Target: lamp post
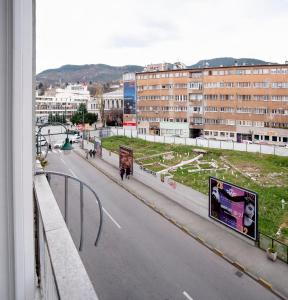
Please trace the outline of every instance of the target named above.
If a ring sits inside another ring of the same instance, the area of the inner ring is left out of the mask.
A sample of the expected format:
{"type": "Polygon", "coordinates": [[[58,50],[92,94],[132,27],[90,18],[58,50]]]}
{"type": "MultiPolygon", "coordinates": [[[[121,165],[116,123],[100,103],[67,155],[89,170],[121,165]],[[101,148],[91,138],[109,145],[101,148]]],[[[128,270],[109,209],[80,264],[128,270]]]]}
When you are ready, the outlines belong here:
{"type": "Polygon", "coordinates": [[[82,137],[82,149],[84,149],[84,137],[85,131],[84,116],[84,109],[82,112],[82,124],[83,128],[82,137]]]}
{"type": "MultiPolygon", "coordinates": [[[[68,133],[68,131],[65,125],[59,122],[50,122],[52,123],[47,123],[40,126],[37,134],[39,138],[40,134],[41,136],[41,131],[43,127],[45,127],[53,125],[59,125],[65,128],[66,134],[65,142],[61,148],[61,150],[63,150],[67,153],[69,153],[73,148],[69,140],[68,133]]],[[[38,138],[37,141],[37,152],[39,148],[38,143],[38,138]]]]}

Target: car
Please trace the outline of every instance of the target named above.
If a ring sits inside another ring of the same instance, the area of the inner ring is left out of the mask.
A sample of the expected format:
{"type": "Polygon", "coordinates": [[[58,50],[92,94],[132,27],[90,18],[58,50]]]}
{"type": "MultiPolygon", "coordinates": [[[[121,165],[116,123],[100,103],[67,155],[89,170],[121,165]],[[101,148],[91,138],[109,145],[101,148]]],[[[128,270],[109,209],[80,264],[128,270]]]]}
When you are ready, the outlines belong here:
{"type": "Polygon", "coordinates": [[[76,134],[69,140],[73,142],[71,143],[79,143],[81,139],[80,135],[76,134]]]}
{"type": "Polygon", "coordinates": [[[64,143],[55,143],[53,147],[54,149],[58,149],[62,148],[63,144],[64,143]]]}
{"type": "Polygon", "coordinates": [[[252,144],[254,143],[250,140],[242,140],[242,143],[251,144],[252,144]]]}

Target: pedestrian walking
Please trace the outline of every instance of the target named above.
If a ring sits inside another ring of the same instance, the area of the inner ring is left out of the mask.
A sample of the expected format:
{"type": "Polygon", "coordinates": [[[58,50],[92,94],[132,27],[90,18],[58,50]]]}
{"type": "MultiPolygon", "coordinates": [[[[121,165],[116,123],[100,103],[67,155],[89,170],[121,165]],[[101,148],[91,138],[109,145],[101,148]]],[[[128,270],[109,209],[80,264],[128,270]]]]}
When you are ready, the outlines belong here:
{"type": "Polygon", "coordinates": [[[91,157],[92,159],[92,156],[93,152],[91,148],[89,151],[90,158],[91,157]]]}
{"type": "Polygon", "coordinates": [[[121,167],[120,172],[121,180],[123,181],[124,176],[125,172],[125,171],[124,167],[121,167]]]}
{"type": "Polygon", "coordinates": [[[130,167],[127,167],[126,170],[126,178],[129,179],[131,172],[130,167]]]}
{"type": "Polygon", "coordinates": [[[92,152],[93,158],[95,158],[96,152],[95,148],[92,152]]]}

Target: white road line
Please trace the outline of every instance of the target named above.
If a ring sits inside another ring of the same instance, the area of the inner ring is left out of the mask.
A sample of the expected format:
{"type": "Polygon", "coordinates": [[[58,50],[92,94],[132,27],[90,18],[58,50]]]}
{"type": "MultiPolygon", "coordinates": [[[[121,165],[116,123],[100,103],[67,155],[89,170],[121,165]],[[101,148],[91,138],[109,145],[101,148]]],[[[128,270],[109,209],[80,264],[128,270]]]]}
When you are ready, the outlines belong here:
{"type": "Polygon", "coordinates": [[[64,162],[63,158],[60,158],[61,161],[66,165],[67,165],[65,161],[64,162]]]}
{"type": "Polygon", "coordinates": [[[120,230],[121,228],[121,227],[117,221],[115,221],[115,220],[108,212],[104,207],[102,207],[104,212],[112,221],[120,230]]]}
{"type": "MultiPolygon", "coordinates": [[[[74,177],[78,178],[74,172],[69,168],[68,170],[69,170],[74,177]]],[[[66,163],[65,162],[65,164],[66,164],[66,163]]]]}
{"type": "Polygon", "coordinates": [[[185,291],[183,291],[183,294],[187,299],[192,300],[194,299],[185,291]]]}

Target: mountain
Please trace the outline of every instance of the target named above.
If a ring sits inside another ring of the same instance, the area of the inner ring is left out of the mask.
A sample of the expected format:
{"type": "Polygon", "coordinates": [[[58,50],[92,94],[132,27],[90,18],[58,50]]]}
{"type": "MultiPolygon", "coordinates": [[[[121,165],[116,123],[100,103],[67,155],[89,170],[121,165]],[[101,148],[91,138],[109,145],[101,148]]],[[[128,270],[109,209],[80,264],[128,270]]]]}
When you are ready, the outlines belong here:
{"type": "Polygon", "coordinates": [[[70,82],[74,83],[78,81],[83,82],[89,83],[90,81],[95,82],[101,82],[103,83],[120,80],[123,74],[129,72],[141,72],[144,68],[141,66],[133,65],[129,65],[117,67],[103,64],[92,64],[88,65],[65,65],[59,68],[55,69],[49,69],[37,74],[36,79],[38,82],[42,82],[44,84],[50,84],[70,82]]]}
{"type": "MultiPolygon", "coordinates": [[[[89,64],[85,65],[65,65],[59,68],[46,70],[40,73],[36,77],[37,81],[47,85],[50,84],[70,82],[72,83],[81,82],[99,82],[104,83],[121,80],[124,73],[131,72],[140,72],[143,70],[143,66],[133,65],[128,65],[117,67],[104,64],[89,64]]],[[[187,67],[188,68],[197,68],[206,66],[210,67],[227,66],[232,66],[236,63],[239,65],[256,65],[269,64],[269,62],[257,59],[247,58],[242,58],[224,57],[222,58],[217,58],[202,60],[195,64],[187,67]]]]}
{"type": "Polygon", "coordinates": [[[222,58],[216,58],[204,60],[201,60],[195,64],[188,67],[189,68],[198,68],[206,66],[209,67],[229,66],[233,66],[237,63],[238,67],[240,65],[259,65],[268,64],[270,63],[262,60],[250,58],[238,58],[228,57],[224,57],[222,58]]]}

